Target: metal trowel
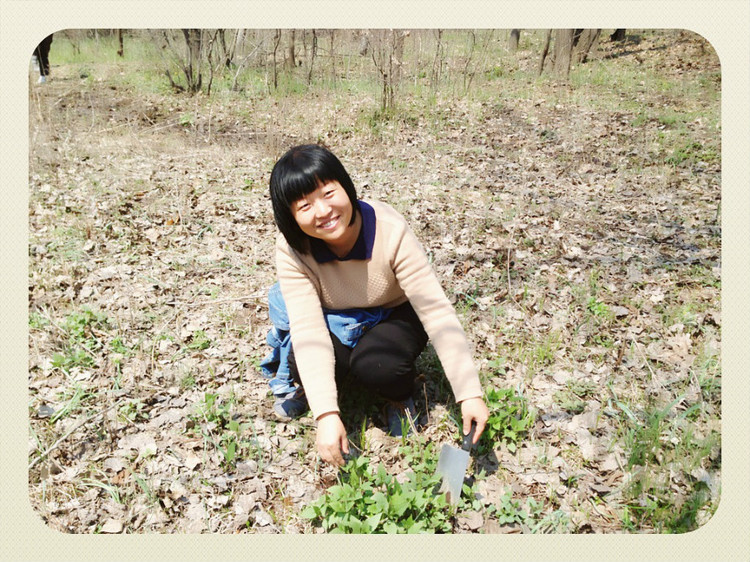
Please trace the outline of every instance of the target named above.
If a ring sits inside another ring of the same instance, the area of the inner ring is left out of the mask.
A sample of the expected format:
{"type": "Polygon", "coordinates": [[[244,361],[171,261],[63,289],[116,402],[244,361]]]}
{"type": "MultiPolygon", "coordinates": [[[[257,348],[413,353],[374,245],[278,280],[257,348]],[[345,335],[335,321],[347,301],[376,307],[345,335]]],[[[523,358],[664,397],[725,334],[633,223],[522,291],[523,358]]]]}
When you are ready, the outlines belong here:
{"type": "Polygon", "coordinates": [[[457,504],[459,500],[463,484],[464,479],[470,458],[469,452],[472,446],[472,441],[476,427],[476,422],[472,422],[470,433],[463,437],[462,445],[460,449],[447,444],[443,444],[439,458],[436,473],[442,477],[441,493],[446,493],[446,497],[449,503],[453,505],[457,504]]]}

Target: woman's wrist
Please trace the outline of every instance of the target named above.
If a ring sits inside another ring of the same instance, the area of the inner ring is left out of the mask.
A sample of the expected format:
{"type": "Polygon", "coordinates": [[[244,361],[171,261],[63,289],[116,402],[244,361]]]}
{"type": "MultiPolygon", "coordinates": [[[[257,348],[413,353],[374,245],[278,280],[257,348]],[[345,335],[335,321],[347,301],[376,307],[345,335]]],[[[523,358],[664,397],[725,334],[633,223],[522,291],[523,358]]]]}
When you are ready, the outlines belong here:
{"type": "Polygon", "coordinates": [[[316,422],[320,422],[322,420],[327,417],[334,416],[339,416],[339,412],[337,411],[330,411],[324,413],[320,415],[316,418],[316,422]]]}

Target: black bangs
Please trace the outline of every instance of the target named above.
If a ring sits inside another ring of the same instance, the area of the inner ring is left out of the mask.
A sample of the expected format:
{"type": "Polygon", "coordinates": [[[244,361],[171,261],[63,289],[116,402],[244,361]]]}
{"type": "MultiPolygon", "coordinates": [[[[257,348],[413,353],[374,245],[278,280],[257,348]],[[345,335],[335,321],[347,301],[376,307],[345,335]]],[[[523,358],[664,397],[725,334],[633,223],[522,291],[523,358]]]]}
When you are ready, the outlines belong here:
{"type": "Polygon", "coordinates": [[[275,164],[270,176],[270,192],[276,224],[292,248],[303,254],[308,252],[308,237],[302,232],[292,214],[290,205],[316,190],[320,185],[336,180],[345,190],[353,207],[357,207],[357,196],[352,180],[342,164],[334,154],[321,145],[308,144],[294,147],[288,150],[275,164]]]}

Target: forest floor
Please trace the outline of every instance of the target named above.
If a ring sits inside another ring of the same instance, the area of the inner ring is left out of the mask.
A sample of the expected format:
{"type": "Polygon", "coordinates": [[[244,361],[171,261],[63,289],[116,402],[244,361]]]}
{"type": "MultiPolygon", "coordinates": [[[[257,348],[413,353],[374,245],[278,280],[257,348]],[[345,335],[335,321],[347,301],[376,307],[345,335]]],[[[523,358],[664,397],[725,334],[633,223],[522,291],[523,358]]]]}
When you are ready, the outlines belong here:
{"type": "MultiPolygon", "coordinates": [[[[266,188],[273,161],[290,144],[320,140],[340,155],[363,199],[384,200],[403,213],[425,248],[464,325],[487,389],[511,389],[524,399],[534,422],[518,436],[502,439],[472,456],[468,494],[449,519],[452,532],[655,532],[685,530],[704,524],[717,507],[721,488],[721,324],[719,62],[711,47],[694,34],[674,34],[603,46],[592,68],[619,66],[684,87],[663,88],[645,81],[619,92],[605,86],[558,83],[549,79],[505,86],[500,77],[476,97],[437,98],[432,105],[403,96],[396,119],[372,119],[378,100],[339,92],[255,99],[224,95],[136,94],[119,79],[124,68],[53,64],[51,81],[30,87],[29,298],[29,487],[33,507],[50,527],[68,533],[311,533],[323,529],[299,513],[340,479],[336,469],[318,462],[310,414],[290,423],[276,421],[259,362],[268,351],[266,291],[275,279],[273,245],[276,233],[266,188]],[[712,95],[689,95],[701,86],[712,95]]],[[[404,445],[457,443],[456,407],[430,347],[419,361],[419,432],[406,442],[387,436],[377,399],[348,400],[343,414],[352,442],[369,462],[399,476],[411,469],[404,445]]],[[[517,64],[534,68],[536,57],[520,51],[517,64]]]]}

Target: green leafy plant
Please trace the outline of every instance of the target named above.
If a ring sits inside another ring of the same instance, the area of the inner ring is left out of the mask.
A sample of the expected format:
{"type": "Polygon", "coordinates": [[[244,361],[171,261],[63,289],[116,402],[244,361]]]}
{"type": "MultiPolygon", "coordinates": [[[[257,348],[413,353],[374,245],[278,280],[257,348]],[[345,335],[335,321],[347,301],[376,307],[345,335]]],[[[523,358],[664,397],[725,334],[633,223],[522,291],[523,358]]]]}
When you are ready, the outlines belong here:
{"type": "Polygon", "coordinates": [[[91,355],[82,349],[68,349],[61,353],[57,353],[53,354],[51,363],[53,367],[58,368],[67,373],[74,367],[78,367],[85,368],[93,366],[95,362],[91,355]]]}
{"type": "Polygon", "coordinates": [[[126,421],[133,422],[140,420],[148,419],[149,415],[145,408],[144,404],[139,398],[134,400],[131,400],[119,407],[118,412],[120,418],[126,421]]]}
{"type": "Polygon", "coordinates": [[[196,330],[193,334],[190,343],[187,345],[188,349],[195,350],[202,350],[206,349],[211,345],[211,341],[206,334],[204,330],[196,330]]]}
{"type": "Polygon", "coordinates": [[[514,389],[503,389],[489,388],[485,393],[485,398],[490,414],[485,430],[478,444],[478,452],[481,454],[489,451],[499,442],[504,442],[511,452],[515,452],[518,441],[528,432],[535,420],[535,414],[533,410],[529,409],[525,398],[516,393],[514,389]]]}
{"type": "Polygon", "coordinates": [[[244,432],[253,425],[248,422],[242,423],[236,420],[232,413],[233,399],[224,400],[216,393],[206,392],[202,401],[198,403],[195,413],[190,416],[191,421],[190,428],[199,427],[205,441],[210,442],[222,455],[225,467],[230,468],[235,466],[237,460],[244,453],[253,448],[250,440],[244,438],[244,432]]]}
{"type": "Polygon", "coordinates": [[[527,499],[525,506],[518,500],[514,500],[512,489],[509,488],[500,498],[499,501],[488,506],[487,511],[488,515],[493,516],[501,525],[518,523],[521,524],[531,524],[543,507],[541,503],[536,501],[532,498],[527,499]]]}
{"type": "Polygon", "coordinates": [[[62,351],[52,355],[52,366],[60,369],[67,374],[75,367],[86,368],[93,367],[96,363],[94,353],[104,349],[104,344],[100,338],[102,331],[109,329],[108,319],[104,313],[92,311],[89,307],[84,307],[71,313],[60,323],[60,327],[68,337],[67,341],[62,351]],[[101,331],[97,337],[96,331],[101,331]]]}
{"type": "Polygon", "coordinates": [[[318,524],[327,532],[351,534],[361,533],[384,534],[443,533],[451,531],[451,507],[447,504],[445,495],[434,492],[440,484],[440,478],[434,471],[437,461],[432,445],[428,445],[418,450],[408,446],[401,449],[415,463],[409,465],[412,470],[407,473],[407,481],[401,482],[387,472],[382,462],[374,469],[366,457],[362,456],[349,460],[339,473],[339,483],[329,488],[326,494],[302,510],[301,516],[318,524]]]}
{"type": "Polygon", "coordinates": [[[587,310],[595,316],[600,317],[606,317],[609,315],[610,311],[609,307],[604,303],[600,301],[595,297],[591,296],[587,302],[587,310]]]}

